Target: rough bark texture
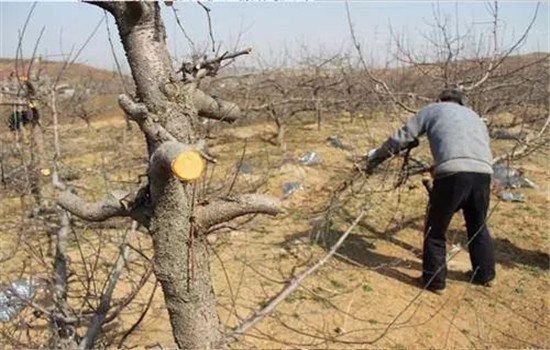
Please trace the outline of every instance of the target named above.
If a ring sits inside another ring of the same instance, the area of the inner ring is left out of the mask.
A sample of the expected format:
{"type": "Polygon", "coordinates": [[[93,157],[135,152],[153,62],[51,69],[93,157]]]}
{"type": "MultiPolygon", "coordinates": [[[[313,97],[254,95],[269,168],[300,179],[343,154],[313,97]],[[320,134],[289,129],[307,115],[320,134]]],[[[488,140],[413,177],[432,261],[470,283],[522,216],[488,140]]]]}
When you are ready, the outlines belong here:
{"type": "Polygon", "coordinates": [[[204,206],[198,207],[195,214],[196,218],[195,222],[197,227],[203,233],[207,231],[210,227],[229,221],[244,214],[260,213],[270,215],[277,215],[280,211],[280,204],[278,199],[273,198],[262,195],[252,194],[245,194],[240,196],[220,199],[212,202],[204,206]]]}
{"type": "MultiPolygon", "coordinates": [[[[150,229],[153,239],[155,253],[154,258],[154,272],[161,283],[175,339],[179,347],[185,349],[201,349],[224,348],[221,325],[215,309],[216,303],[210,278],[209,263],[205,237],[190,238],[191,228],[192,188],[193,184],[183,184],[164,169],[156,169],[157,163],[150,163],[149,178],[152,213],[150,229]],[[192,247],[187,247],[190,241],[194,241],[192,247]]],[[[176,81],[165,41],[165,31],[160,15],[159,3],[128,3],[97,3],[101,7],[107,9],[115,18],[137,88],[137,100],[145,106],[151,117],[145,119],[149,124],[157,123],[178,141],[184,144],[194,143],[197,114],[189,94],[189,88],[176,81]]],[[[161,145],[162,139],[153,139],[147,134],[148,149],[150,158],[161,145]]]]}
{"type": "Polygon", "coordinates": [[[234,103],[225,101],[216,97],[209,96],[200,90],[197,89],[193,91],[192,96],[194,105],[196,108],[199,116],[210,119],[214,119],[227,122],[234,122],[243,116],[239,107],[234,103]]]}
{"type": "MultiPolygon", "coordinates": [[[[152,236],[154,249],[153,267],[156,277],[161,283],[174,337],[179,349],[219,349],[227,347],[224,333],[216,311],[216,303],[209,270],[209,259],[205,234],[209,227],[249,213],[262,213],[274,215],[279,212],[278,200],[259,195],[245,195],[234,198],[222,198],[204,206],[196,206],[195,183],[181,182],[173,176],[170,166],[172,160],[180,153],[190,148],[196,148],[203,157],[208,158],[202,144],[196,140],[196,128],[199,112],[210,118],[229,121],[235,120],[241,112],[236,105],[210,97],[192,85],[176,79],[166,46],[164,29],[158,2],[94,2],[93,4],[106,10],[114,16],[136,85],[136,98],[125,95],[119,96],[119,103],[129,119],[137,122],[146,138],[149,158],[148,185],[135,194],[115,192],[96,202],[87,202],[70,192],[69,188],[59,187],[63,192],[58,200],[59,205],[73,214],[86,220],[101,221],[114,216],[129,216],[147,227],[152,236]]],[[[92,347],[93,339],[82,346],[92,347]]],[[[98,330],[96,326],[92,331],[97,334],[98,330]]]]}
{"type": "MultiPolygon", "coordinates": [[[[154,154],[149,171],[153,216],[151,222],[155,252],[154,261],[154,270],[157,278],[161,283],[175,339],[179,347],[185,349],[200,349],[223,348],[222,328],[217,315],[215,299],[210,277],[207,243],[203,236],[194,237],[196,231],[191,229],[192,184],[184,185],[168,171],[171,157],[158,155],[165,149],[164,144],[154,154]]],[[[172,149],[170,144],[166,149],[172,149]]]]}

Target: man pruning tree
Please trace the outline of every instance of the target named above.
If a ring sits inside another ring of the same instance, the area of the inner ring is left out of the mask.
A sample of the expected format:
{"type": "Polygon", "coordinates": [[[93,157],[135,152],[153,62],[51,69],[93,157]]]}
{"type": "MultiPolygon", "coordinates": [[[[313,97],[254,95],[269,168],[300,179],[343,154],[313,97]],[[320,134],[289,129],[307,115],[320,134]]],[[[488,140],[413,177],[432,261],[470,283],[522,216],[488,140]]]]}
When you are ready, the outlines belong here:
{"type": "Polygon", "coordinates": [[[433,173],[435,180],[430,196],[430,203],[424,235],[422,283],[427,289],[440,294],[446,289],[446,257],[445,234],[449,224],[455,212],[462,208],[467,228],[470,258],[473,270],[472,281],[488,286],[492,286],[495,276],[495,260],[492,240],[485,221],[489,204],[492,167],[492,157],[486,125],[474,111],[464,106],[464,94],[458,89],[446,89],[441,92],[437,103],[433,103],[425,107],[399,130],[389,137],[387,141],[378,148],[368,152],[366,170],[369,174],[383,161],[402,150],[413,147],[418,144],[417,137],[427,134],[435,164],[433,173]]]}

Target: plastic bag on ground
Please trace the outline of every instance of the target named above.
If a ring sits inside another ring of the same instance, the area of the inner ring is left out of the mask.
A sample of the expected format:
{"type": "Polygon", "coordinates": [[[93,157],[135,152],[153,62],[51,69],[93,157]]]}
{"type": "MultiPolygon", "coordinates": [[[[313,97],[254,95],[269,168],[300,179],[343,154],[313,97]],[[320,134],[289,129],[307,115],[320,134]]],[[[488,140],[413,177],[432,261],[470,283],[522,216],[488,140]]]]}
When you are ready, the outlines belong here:
{"type": "Polygon", "coordinates": [[[239,173],[244,174],[249,174],[253,173],[254,168],[251,164],[243,162],[239,165],[237,165],[237,169],[239,173]]]}
{"type": "Polygon", "coordinates": [[[299,163],[303,165],[309,166],[316,165],[320,164],[322,161],[321,157],[316,153],[314,152],[306,152],[305,154],[298,158],[299,163]]]}
{"type": "Polygon", "coordinates": [[[342,149],[346,149],[346,147],[342,142],[339,136],[337,135],[332,135],[327,138],[327,144],[328,144],[333,147],[342,149]]]}
{"type": "Polygon", "coordinates": [[[291,195],[298,190],[299,190],[303,187],[302,186],[300,182],[284,182],[282,183],[283,197],[285,198],[289,197],[291,195]]]}
{"type": "Polygon", "coordinates": [[[493,131],[490,136],[494,139],[507,140],[519,140],[525,136],[523,133],[519,132],[515,133],[500,129],[493,131]]]}
{"type": "Polygon", "coordinates": [[[349,145],[343,143],[339,135],[331,135],[326,139],[327,145],[331,146],[332,147],[337,148],[348,151],[352,151],[353,147],[349,145]]]}
{"type": "Polygon", "coordinates": [[[537,186],[531,181],[523,177],[518,171],[507,166],[503,164],[498,164],[493,166],[493,172],[494,170],[493,178],[498,184],[506,188],[519,188],[523,187],[528,188],[536,188],[537,186]]]}
{"type": "Polygon", "coordinates": [[[518,194],[509,192],[503,192],[499,194],[499,198],[504,201],[515,202],[519,202],[523,203],[527,201],[526,200],[525,198],[522,194],[518,194]]]}
{"type": "Polygon", "coordinates": [[[26,302],[34,298],[36,291],[36,284],[30,279],[28,280],[19,280],[11,282],[11,283],[0,290],[0,322],[7,322],[13,319],[25,306],[26,302]]]}

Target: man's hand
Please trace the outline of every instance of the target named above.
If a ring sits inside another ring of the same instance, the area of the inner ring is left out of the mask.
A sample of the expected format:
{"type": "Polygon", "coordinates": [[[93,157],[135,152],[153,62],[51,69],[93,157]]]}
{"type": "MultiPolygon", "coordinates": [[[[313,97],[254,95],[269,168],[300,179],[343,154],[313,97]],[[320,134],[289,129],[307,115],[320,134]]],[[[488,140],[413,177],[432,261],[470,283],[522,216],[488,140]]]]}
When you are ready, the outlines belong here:
{"type": "Polygon", "coordinates": [[[382,161],[380,158],[375,158],[375,154],[378,149],[377,148],[369,150],[366,154],[360,156],[355,156],[348,159],[353,161],[355,169],[360,172],[367,174],[372,174],[376,168],[382,161]]]}
{"type": "Polygon", "coordinates": [[[375,154],[378,149],[376,148],[368,151],[365,156],[365,164],[364,171],[368,174],[372,174],[377,166],[380,164],[380,161],[376,160],[374,156],[375,156],[375,154]]]}
{"type": "Polygon", "coordinates": [[[376,148],[369,150],[366,154],[366,158],[369,159],[367,158],[372,158],[378,149],[376,148]]]}

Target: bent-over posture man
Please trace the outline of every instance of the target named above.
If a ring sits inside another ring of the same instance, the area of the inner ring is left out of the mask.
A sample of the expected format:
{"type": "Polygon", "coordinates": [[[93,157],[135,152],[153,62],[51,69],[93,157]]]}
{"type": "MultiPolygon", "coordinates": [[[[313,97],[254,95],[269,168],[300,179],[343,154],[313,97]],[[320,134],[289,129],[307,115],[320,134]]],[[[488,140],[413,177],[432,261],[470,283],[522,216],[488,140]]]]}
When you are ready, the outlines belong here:
{"type": "Polygon", "coordinates": [[[453,89],[445,89],[440,95],[437,103],[433,103],[425,107],[399,130],[394,133],[381,147],[368,152],[367,161],[367,172],[371,172],[379,164],[394,154],[417,143],[417,137],[426,134],[429,140],[431,152],[435,161],[433,190],[430,195],[430,205],[424,235],[422,281],[427,289],[440,294],[444,291],[446,283],[446,256],[445,233],[455,212],[462,208],[467,228],[470,258],[473,270],[473,281],[490,287],[495,277],[495,261],[492,241],[485,221],[489,204],[492,167],[492,157],[486,125],[474,111],[464,106],[464,97],[461,91],[453,89]]]}

